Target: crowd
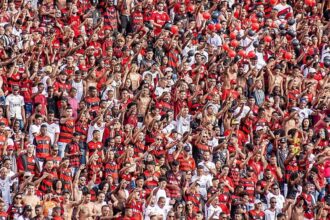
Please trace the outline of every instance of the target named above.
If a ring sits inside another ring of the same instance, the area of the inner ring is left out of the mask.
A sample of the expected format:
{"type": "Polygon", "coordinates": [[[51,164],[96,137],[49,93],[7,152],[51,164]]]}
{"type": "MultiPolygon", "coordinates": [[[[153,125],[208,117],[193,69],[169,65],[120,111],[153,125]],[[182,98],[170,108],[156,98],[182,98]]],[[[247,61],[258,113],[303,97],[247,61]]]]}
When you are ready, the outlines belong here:
{"type": "Polygon", "coordinates": [[[330,0],[66,0],[0,0],[0,219],[35,220],[51,219],[104,220],[114,219],[119,220],[211,220],[215,219],[256,220],[330,220],[330,43],[330,0]]]}

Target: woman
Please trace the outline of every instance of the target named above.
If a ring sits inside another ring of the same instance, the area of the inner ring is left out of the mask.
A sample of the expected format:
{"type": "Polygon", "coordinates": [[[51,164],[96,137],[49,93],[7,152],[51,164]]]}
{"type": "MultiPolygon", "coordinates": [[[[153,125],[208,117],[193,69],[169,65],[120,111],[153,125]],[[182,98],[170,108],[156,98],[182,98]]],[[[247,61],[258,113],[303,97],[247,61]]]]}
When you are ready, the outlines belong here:
{"type": "Polygon", "coordinates": [[[308,118],[304,118],[306,119],[303,119],[301,126],[301,128],[303,132],[309,132],[307,131],[311,128],[311,124],[309,119],[308,118]]]}
{"type": "Polygon", "coordinates": [[[10,217],[10,219],[17,219],[23,212],[24,205],[23,207],[22,202],[22,195],[23,194],[19,193],[15,195],[13,203],[9,208],[8,211],[7,211],[10,217]]]}
{"type": "Polygon", "coordinates": [[[58,179],[56,179],[53,183],[53,195],[61,196],[63,195],[64,185],[62,181],[58,179]]]}
{"type": "Polygon", "coordinates": [[[182,202],[178,202],[174,205],[175,219],[180,219],[184,217],[185,217],[185,204],[182,202]]]}

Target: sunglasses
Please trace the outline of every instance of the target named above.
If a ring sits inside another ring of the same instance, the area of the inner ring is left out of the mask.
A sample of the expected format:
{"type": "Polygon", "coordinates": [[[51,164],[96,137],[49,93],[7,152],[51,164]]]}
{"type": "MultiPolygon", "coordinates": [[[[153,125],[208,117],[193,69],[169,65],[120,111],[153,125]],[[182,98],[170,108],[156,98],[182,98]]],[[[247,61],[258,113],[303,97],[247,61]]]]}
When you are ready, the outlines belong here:
{"type": "Polygon", "coordinates": [[[22,199],[22,197],[17,197],[14,199],[22,199]]]}

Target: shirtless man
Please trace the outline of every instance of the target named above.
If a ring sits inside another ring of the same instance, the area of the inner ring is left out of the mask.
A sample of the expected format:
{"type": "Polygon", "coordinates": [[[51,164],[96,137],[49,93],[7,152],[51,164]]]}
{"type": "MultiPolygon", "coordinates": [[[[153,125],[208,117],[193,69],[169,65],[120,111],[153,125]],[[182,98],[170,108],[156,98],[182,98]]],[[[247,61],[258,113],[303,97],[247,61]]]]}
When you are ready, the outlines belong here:
{"type": "Polygon", "coordinates": [[[138,115],[144,117],[146,115],[149,105],[151,101],[150,93],[148,88],[144,87],[140,95],[137,100],[138,115]]]}
{"type": "Polygon", "coordinates": [[[318,81],[314,79],[315,73],[317,72],[312,71],[311,70],[307,76],[308,77],[304,79],[304,85],[303,89],[307,88],[309,85],[311,88],[312,93],[315,97],[316,94],[316,91],[318,91],[317,87],[318,83],[318,81]]]}
{"type": "Polygon", "coordinates": [[[134,6],[134,1],[132,0],[120,0],[118,3],[119,8],[120,12],[120,21],[119,23],[121,27],[121,33],[123,34],[129,31],[131,21],[130,20],[131,13],[132,9],[134,6]]]}
{"type": "Polygon", "coordinates": [[[131,80],[132,88],[133,91],[137,90],[139,88],[142,78],[143,77],[139,74],[137,72],[138,69],[136,64],[132,64],[130,72],[128,74],[127,78],[131,80]]]}
{"type": "Polygon", "coordinates": [[[293,128],[297,128],[299,124],[299,114],[298,114],[299,112],[295,110],[291,111],[289,117],[285,118],[284,119],[283,123],[286,134],[287,134],[288,131],[293,128]]]}
{"type": "Polygon", "coordinates": [[[84,220],[93,220],[95,215],[94,209],[94,205],[92,201],[91,203],[91,194],[89,192],[84,195],[84,196],[82,204],[78,207],[77,215],[77,219],[84,220]]]}
{"type": "Polygon", "coordinates": [[[226,72],[226,73],[223,80],[224,84],[224,88],[226,89],[230,89],[231,87],[231,83],[230,85],[231,80],[235,80],[236,82],[237,78],[237,72],[239,72],[235,70],[237,70],[237,65],[234,65],[234,66],[227,69],[226,72]]]}
{"type": "Polygon", "coordinates": [[[291,82],[291,86],[299,88],[300,91],[302,91],[302,85],[303,79],[300,68],[297,66],[296,65],[293,69],[292,74],[287,77],[286,82],[286,89],[290,87],[289,83],[291,82]]]}
{"type": "Polygon", "coordinates": [[[297,202],[292,209],[292,214],[291,219],[294,220],[302,220],[306,219],[304,217],[304,210],[303,203],[304,205],[304,200],[301,200],[297,202]]]}
{"type": "Polygon", "coordinates": [[[97,201],[94,202],[94,212],[96,216],[101,216],[102,212],[102,208],[105,204],[106,205],[105,199],[105,195],[104,192],[99,192],[98,196],[97,197],[97,201]]]}
{"type": "Polygon", "coordinates": [[[274,100],[271,98],[267,100],[266,101],[264,104],[265,113],[266,119],[269,123],[270,119],[271,121],[272,113],[276,110],[272,107],[274,103],[274,100]]]}
{"type": "Polygon", "coordinates": [[[75,201],[79,201],[82,200],[82,189],[86,187],[86,177],[82,176],[80,176],[81,171],[84,169],[85,169],[85,165],[81,165],[78,170],[75,176],[73,183],[73,196],[75,201]]]}
{"type": "Polygon", "coordinates": [[[32,216],[35,216],[35,208],[38,204],[39,206],[41,201],[40,198],[36,195],[35,194],[35,185],[32,183],[28,183],[27,187],[27,191],[25,195],[22,198],[22,200],[23,204],[31,206],[33,211],[32,216]]]}
{"type": "Polygon", "coordinates": [[[65,191],[64,194],[62,203],[63,211],[63,218],[66,219],[72,219],[73,208],[77,206],[82,202],[80,201],[70,201],[70,196],[71,196],[69,191],[65,191]]]}
{"type": "Polygon", "coordinates": [[[281,71],[280,66],[276,65],[273,72],[269,69],[269,66],[266,66],[266,72],[269,76],[268,89],[268,93],[272,93],[275,86],[279,86],[281,91],[281,95],[283,95],[283,90],[284,92],[283,85],[284,79],[282,75],[281,76],[281,71]]]}

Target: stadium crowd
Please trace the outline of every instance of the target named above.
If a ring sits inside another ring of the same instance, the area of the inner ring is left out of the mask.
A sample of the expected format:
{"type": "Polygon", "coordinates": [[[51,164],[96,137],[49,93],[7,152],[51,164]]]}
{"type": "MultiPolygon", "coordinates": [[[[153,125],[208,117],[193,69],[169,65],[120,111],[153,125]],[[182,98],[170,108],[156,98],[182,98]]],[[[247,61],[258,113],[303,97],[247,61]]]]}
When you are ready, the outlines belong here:
{"type": "Polygon", "coordinates": [[[329,143],[330,121],[330,0],[40,0],[0,0],[0,11],[0,219],[35,220],[51,219],[104,220],[114,219],[121,220],[211,220],[215,219],[254,220],[330,220],[330,148],[329,143]]]}

